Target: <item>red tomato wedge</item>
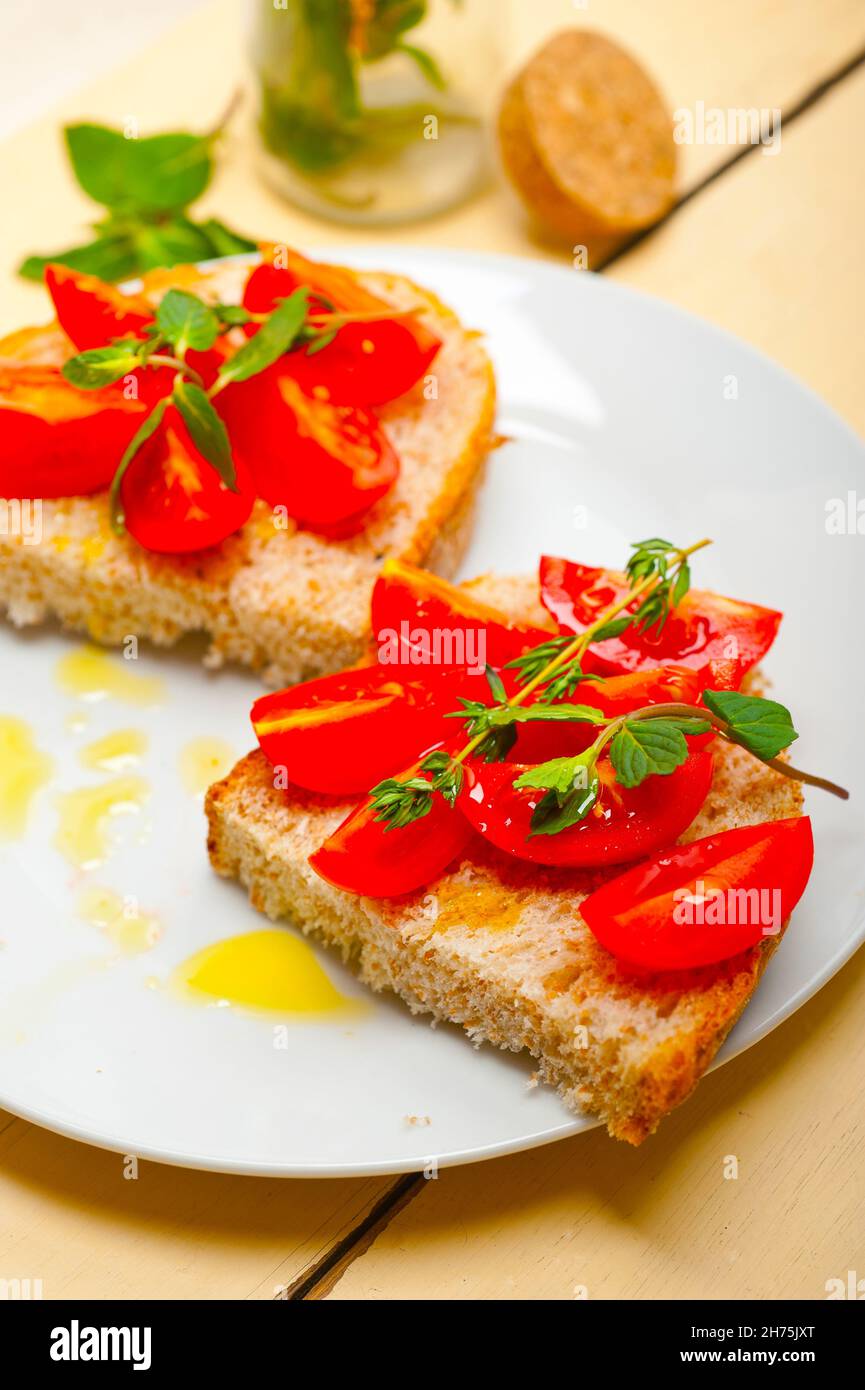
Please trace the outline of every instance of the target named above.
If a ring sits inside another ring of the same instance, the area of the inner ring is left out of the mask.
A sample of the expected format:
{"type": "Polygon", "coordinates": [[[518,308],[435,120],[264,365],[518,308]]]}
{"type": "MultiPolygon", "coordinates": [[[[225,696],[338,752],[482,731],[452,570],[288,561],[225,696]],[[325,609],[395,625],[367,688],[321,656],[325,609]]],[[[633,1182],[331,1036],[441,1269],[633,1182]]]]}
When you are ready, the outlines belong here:
{"type": "Polygon", "coordinates": [[[336,406],[306,396],[278,363],[247,382],[230,386],[216,399],[237,456],[244,459],[260,495],[272,506],[284,506],[289,515],[310,529],[348,532],[360,525],[371,507],[390,490],[399,473],[399,461],[387,437],[371,411],[336,406]]]}
{"type": "Polygon", "coordinates": [[[712,755],[703,748],[691,752],[686,762],[669,775],[649,776],[640,786],[628,789],[615,782],[611,765],[603,760],[597,765],[603,788],[597,804],[582,821],[554,835],[529,835],[532,812],[546,794],[540,790],[515,790],[513,783],[529,766],[514,763],[472,764],[457,805],[470,823],[484,838],[504,852],[531,862],[562,867],[590,867],[630,862],[674,841],[694,820],[708,794],[712,776],[712,755]]]}
{"type": "Polygon", "coordinates": [[[121,497],[127,530],[146,549],[161,553],[179,553],[196,551],[213,546],[241,528],[249,517],[254,501],[254,489],[243,465],[236,460],[238,489],[236,493],[226,487],[211,464],[196,449],[176,408],[169,405],[161,425],[135,456],[121,483],[121,497]]]}
{"type": "Polygon", "coordinates": [[[89,392],[79,391],[67,382],[56,367],[1,360],[0,365],[0,495],[9,498],[50,498],[89,494],[109,485],[125,448],[140,425],[146,410],[142,402],[128,401],[118,387],[89,392]]]}
{"type": "MultiPolygon", "coordinates": [[[[331,305],[339,311],[365,316],[359,321],[344,324],[329,345],[309,355],[303,347],[295,349],[285,359],[285,366],[306,393],[325,392],[334,404],[361,406],[381,404],[403,395],[426,374],[442,343],[417,316],[394,316],[394,307],[365,290],[347,270],[315,263],[295,253],[288,253],[288,263],[283,267],[265,263],[253,270],[244,293],[243,305],[252,312],[270,312],[279,300],[303,285],[323,294],[327,302],[311,297],[311,312],[328,315],[331,305]]],[[[326,319],[314,327],[326,328],[326,319]]]]}
{"type": "Polygon", "coordinates": [[[399,649],[399,659],[411,665],[423,666],[484,668],[485,664],[498,668],[530,648],[550,638],[549,632],[511,622],[505,612],[473,598],[469,593],[426,571],[389,556],[385,561],[373,590],[371,610],[372,630],[380,651],[399,649]]]}
{"type": "Polygon", "coordinates": [[[314,680],[259,698],[252,708],[251,719],[261,747],[273,767],[284,767],[289,781],[313,791],[332,794],[366,793],[378,781],[402,768],[422,751],[450,731],[441,718],[446,711],[457,707],[455,695],[438,683],[380,665],[366,665],[314,680]]]}
{"type": "MultiPolygon", "coordinates": [[[[601,674],[620,674],[672,662],[708,674],[707,685],[736,688],[747,671],[771,648],[780,624],[782,613],[707,592],[694,590],[687,593],[660,631],[641,633],[634,629],[614,638],[592,645],[589,650],[595,667],[601,674]]],[[[602,612],[627,592],[627,580],[623,574],[546,556],[540,562],[541,600],[563,631],[580,633],[600,616],[602,612]]]]}
{"type": "Polygon", "coordinates": [[[95,276],[83,273],[58,264],[50,264],[45,271],[45,283],[53,302],[59,323],[79,351],[104,346],[118,338],[144,336],[144,328],[155,319],[153,306],[142,296],[126,294],[95,276]]]}
{"type": "Polygon", "coordinates": [[[689,969],[727,960],[777,934],[798,902],[808,882],[813,862],[813,838],[810,820],[807,816],[729,830],[665,851],[604,884],[581,903],[580,913],[600,944],[626,964],[650,971],[689,969]]]}
{"type": "MultiPolygon", "coordinates": [[[[155,304],[141,294],[127,294],[94,276],[81,273],[60,265],[49,265],[45,272],[45,281],[52,298],[60,325],[79,351],[107,345],[117,338],[143,338],[145,328],[155,320],[155,304]]],[[[226,341],[220,338],[212,349],[204,352],[189,351],[186,359],[190,367],[201,375],[207,385],[211,384],[228,353],[226,341]]],[[[174,371],[170,368],[137,372],[144,397],[154,399],[170,392],[174,371]]]]}
{"type": "MultiPolygon", "coordinates": [[[[474,834],[465,818],[436,794],[427,815],[403,827],[387,829],[384,823],[376,820],[369,799],[353,810],[321,848],[309,857],[309,863],[320,876],[338,888],[371,897],[398,896],[421,888],[435,880],[468,845],[474,834]]],[[[417,775],[420,766],[419,761],[398,775],[401,781],[417,775]]]]}
{"type": "MultiPolygon", "coordinates": [[[[617,717],[648,705],[662,703],[699,703],[705,684],[702,674],[683,666],[667,665],[604,679],[598,682],[588,680],[581,682],[572,696],[572,701],[596,707],[609,717],[617,717]]],[[[510,755],[513,762],[538,763],[560,756],[571,756],[587,748],[598,731],[588,724],[534,722],[519,725],[516,744],[510,755]]],[[[712,740],[713,733],[689,738],[689,747],[694,748],[712,740]]]]}

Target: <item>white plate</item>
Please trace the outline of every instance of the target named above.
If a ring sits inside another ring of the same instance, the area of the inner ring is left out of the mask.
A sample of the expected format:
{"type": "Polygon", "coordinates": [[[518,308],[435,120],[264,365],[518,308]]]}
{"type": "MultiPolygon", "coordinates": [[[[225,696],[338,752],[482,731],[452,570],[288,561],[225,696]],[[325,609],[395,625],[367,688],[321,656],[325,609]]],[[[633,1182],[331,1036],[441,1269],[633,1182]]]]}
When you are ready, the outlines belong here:
{"type": "MultiPolygon", "coordinates": [[[[108,700],[86,707],[90,724],[76,736],[66,726],[78,702],[59,690],[54,670],[78,640],[46,629],[22,634],[0,628],[1,713],[26,717],[57,764],[54,782],[40,795],[26,839],[1,847],[0,1104],[45,1126],[108,1148],[179,1164],[243,1173],[324,1176],[396,1172],[484,1158],[548,1142],[593,1124],[571,1118],[549,1090],[529,1088],[532,1062],[471,1046],[456,1028],[432,1028],[392,998],[373,998],[325,951],[318,958],[340,990],[365,1002],[362,1012],[312,1022],[288,1018],[287,1048],[274,1047],[274,1018],[183,1003],[162,986],[178,963],[209,942],[263,926],[238,887],[216,879],[207,863],[201,806],[181,788],[177,753],[194,735],[219,735],[241,753],[251,744],[247,715],[257,682],[244,672],[205,673],[188,654],[142,652],[135,670],[162,676],[168,696],[159,708],[139,710],[108,700]],[[83,878],[134,896],[163,921],[162,939],[145,954],[117,959],[103,935],[76,914],[81,880],[53,847],[57,792],[101,780],[78,762],[78,747],[98,734],[132,724],[148,732],[150,801],[141,817],[118,818],[109,861],[83,878]]],[[[356,266],[388,266],[433,287],[471,324],[486,331],[501,385],[500,428],[512,441],[494,455],[465,572],[532,570],[542,548],[596,563],[621,563],[630,541],[650,533],[717,541],[697,562],[698,584],[786,610],[786,620],[766,668],[796,715],[800,764],[847,782],[854,796],[846,806],[818,792],[808,797],[818,845],[814,875],[781,950],[721,1056],[726,1059],[752,1044],[794,1011],[838,969],[863,939],[865,764],[852,723],[865,676],[853,612],[862,588],[865,539],[825,531],[826,502],[865,489],[864,448],[844,424],[795,380],[741,342],[668,306],[591,275],[518,259],[383,247],[339,253],[356,266]]]]}

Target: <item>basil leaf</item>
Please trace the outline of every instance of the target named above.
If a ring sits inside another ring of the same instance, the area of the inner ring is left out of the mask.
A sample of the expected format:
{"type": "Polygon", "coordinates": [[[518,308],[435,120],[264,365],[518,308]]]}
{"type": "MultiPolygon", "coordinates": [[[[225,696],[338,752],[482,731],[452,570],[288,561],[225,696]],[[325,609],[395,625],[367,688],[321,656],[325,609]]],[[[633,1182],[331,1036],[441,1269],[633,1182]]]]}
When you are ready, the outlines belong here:
{"type": "Polygon", "coordinates": [[[789,710],[778,702],[760,697],[747,696],[735,691],[705,690],[703,700],[707,708],[727,722],[731,738],[764,761],[776,756],[798,738],[789,710]]]}
{"type": "Polygon", "coordinates": [[[86,350],[63,363],[62,376],[74,386],[82,390],[96,390],[112,384],[136,369],[140,364],[137,354],[124,345],[114,345],[106,347],[86,350]]]}
{"type": "Polygon", "coordinates": [[[194,444],[201,454],[212,464],[227,487],[233,491],[238,491],[236,473],[227,432],[224,423],[214,408],[205,391],[193,383],[181,377],[174,380],[173,397],[194,444]]]}
{"type": "Polygon", "coordinates": [[[639,786],[649,775],[669,775],[688,758],[688,747],[683,733],[674,720],[658,718],[627,721],[613,738],[610,747],[610,758],[620,784],[628,788],[639,786]]]}
{"type": "Polygon", "coordinates": [[[278,360],[292,345],[306,319],[309,293],[307,289],[302,287],[294,291],[291,296],[283,300],[264,322],[256,334],[246,342],[220,370],[214,394],[232,382],[244,381],[264,370],[278,360]]]}
{"type": "Polygon", "coordinates": [[[156,311],[156,323],[159,330],[175,347],[176,352],[181,356],[188,350],[205,351],[213,345],[219,332],[219,320],[215,312],[194,295],[186,291],[178,289],[169,289],[160,302],[156,311]]]}

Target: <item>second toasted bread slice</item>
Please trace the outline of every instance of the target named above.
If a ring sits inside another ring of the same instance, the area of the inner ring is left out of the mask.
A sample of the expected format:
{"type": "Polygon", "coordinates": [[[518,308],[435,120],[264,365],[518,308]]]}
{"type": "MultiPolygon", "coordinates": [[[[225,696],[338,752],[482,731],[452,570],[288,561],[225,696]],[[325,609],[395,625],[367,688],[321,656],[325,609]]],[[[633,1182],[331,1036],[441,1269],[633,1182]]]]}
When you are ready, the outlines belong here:
{"type": "MultiPolygon", "coordinates": [[[[434,295],[398,275],[364,272],[361,283],[397,308],[416,307],[443,344],[433,364],[433,389],[418,388],[381,409],[380,417],[401,459],[401,474],[392,491],[376,506],[361,534],[336,542],[295,528],[279,529],[269,508],[259,502],[243,529],[216,548],[188,556],[156,555],[111,532],[105,495],[43,501],[41,539],[33,545],[17,534],[0,534],[0,607],[16,625],[25,626],[53,617],[101,642],[115,646],[131,635],[166,645],[191,632],[204,632],[209,639],[209,662],[236,661],[261,671],[266,683],[287,684],[348,665],[361,658],[369,639],[369,599],[382,559],[389,553],[449,576],[456,569],[469,535],[473,503],[491,441],[495,403],[494,371],[478,334],[467,329],[434,295]]],[[[194,267],[187,268],[191,288],[227,302],[239,302],[247,267],[229,262],[204,280],[194,267]]],[[[149,276],[149,289],[159,292],[160,275],[149,276]]]]}

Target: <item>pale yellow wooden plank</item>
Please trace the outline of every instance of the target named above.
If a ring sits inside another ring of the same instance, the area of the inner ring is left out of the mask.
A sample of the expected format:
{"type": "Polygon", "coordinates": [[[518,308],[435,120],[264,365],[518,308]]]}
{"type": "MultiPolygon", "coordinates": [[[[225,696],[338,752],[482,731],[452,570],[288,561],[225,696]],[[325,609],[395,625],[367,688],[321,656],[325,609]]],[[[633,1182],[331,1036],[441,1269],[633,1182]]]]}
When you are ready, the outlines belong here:
{"type": "Polygon", "coordinates": [[[865,189],[853,152],[865,121],[865,69],[861,67],[788,128],[778,157],[754,152],[682,208],[662,228],[608,269],[607,275],[678,304],[733,331],[795,372],[865,434],[865,394],[863,387],[862,322],[865,293],[862,248],[865,225],[865,189]]]}
{"type": "MultiPolygon", "coordinates": [[[[502,0],[503,20],[500,31],[505,68],[511,68],[551,32],[571,24],[592,26],[622,40],[658,77],[672,111],[702,101],[706,107],[791,107],[865,45],[865,6],[855,0],[731,0],[720,6],[697,5],[691,0],[656,0],[649,6],[629,0],[594,0],[586,10],[562,0],[502,0]]],[[[248,84],[239,0],[221,0],[181,24],[172,35],[126,65],[59,103],[55,111],[0,147],[0,186],[9,191],[0,228],[0,332],[47,315],[41,291],[14,278],[11,270],[26,252],[50,250],[81,238],[97,209],[72,185],[57,132],[62,120],[99,119],[120,125],[135,121],[143,132],[171,124],[204,128],[216,118],[230,92],[237,84],[248,84]]],[[[312,246],[383,239],[381,232],[359,232],[320,222],[286,206],[254,177],[255,143],[240,119],[226,148],[218,181],[199,207],[254,235],[312,246]]],[[[564,252],[538,246],[528,237],[521,207],[499,178],[488,192],[461,209],[428,223],[388,230],[383,238],[397,243],[451,246],[562,257],[564,252]]],[[[713,145],[681,146],[681,191],[689,188],[731,157],[735,149],[713,145]]]]}
{"type": "Polygon", "coordinates": [[[328,1296],[334,1299],[661,1299],[826,1298],[825,1281],[865,1267],[865,1109],[861,1081],[865,1065],[865,1035],[860,1024],[865,997],[865,953],[861,953],[820,995],[767,1039],[702,1082],[696,1096],[638,1151],[611,1140],[600,1129],[547,1148],[466,1168],[442,1171],[391,1223],[367,1252],[352,1263],[328,1296]],[[724,1178],[731,1155],[738,1161],[738,1178],[724,1178]]]}
{"type": "Polygon", "coordinates": [[[141,1161],[136,1179],[124,1178],[124,1158],[54,1135],[0,1112],[0,1279],[42,1278],[44,1298],[87,1298],[274,1299],[368,1214],[390,1185],[389,1179],[309,1181],[272,1180],[201,1173],[141,1161]]]}

